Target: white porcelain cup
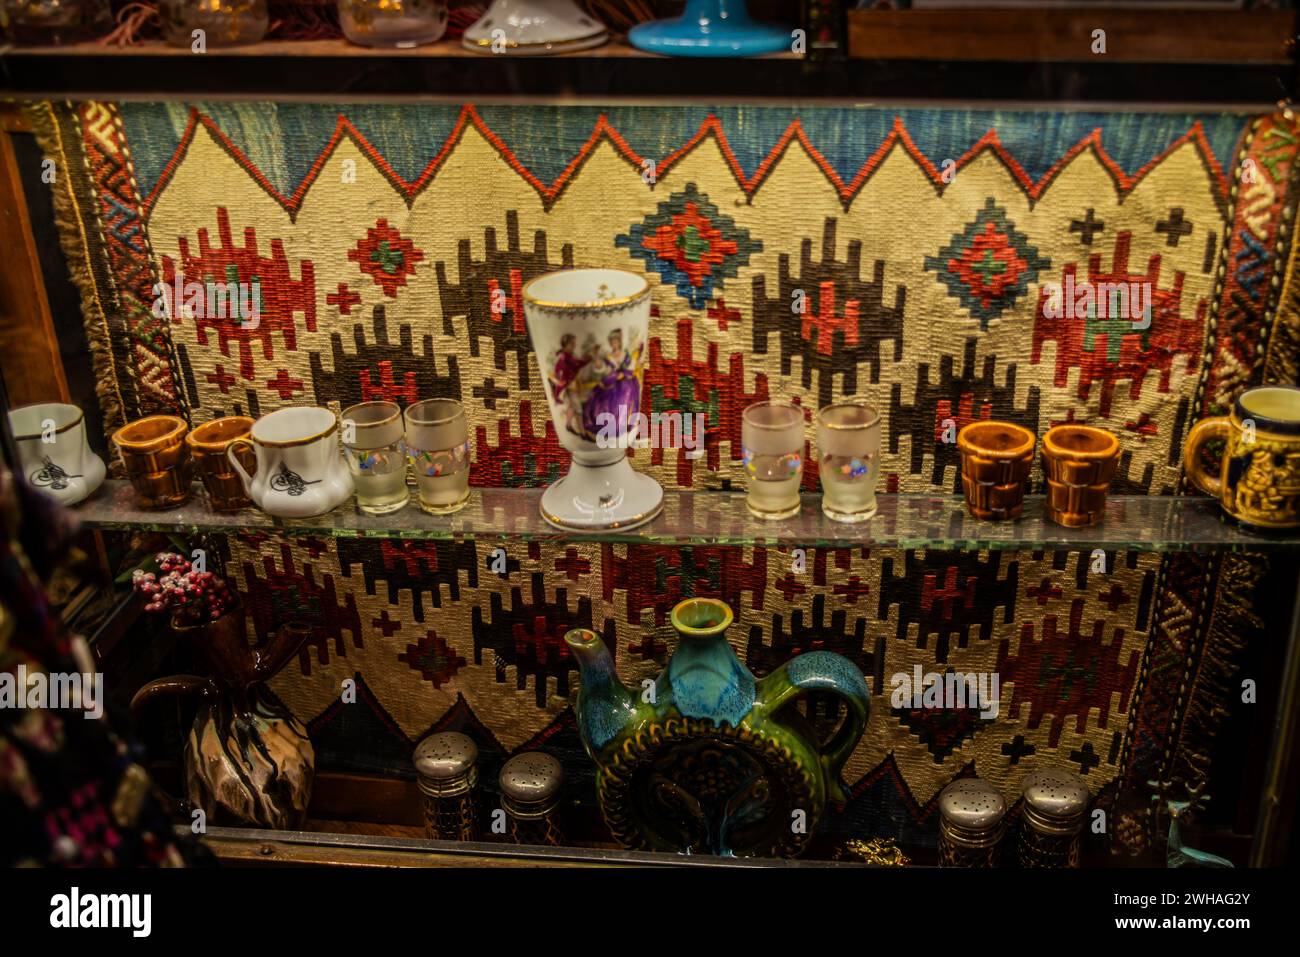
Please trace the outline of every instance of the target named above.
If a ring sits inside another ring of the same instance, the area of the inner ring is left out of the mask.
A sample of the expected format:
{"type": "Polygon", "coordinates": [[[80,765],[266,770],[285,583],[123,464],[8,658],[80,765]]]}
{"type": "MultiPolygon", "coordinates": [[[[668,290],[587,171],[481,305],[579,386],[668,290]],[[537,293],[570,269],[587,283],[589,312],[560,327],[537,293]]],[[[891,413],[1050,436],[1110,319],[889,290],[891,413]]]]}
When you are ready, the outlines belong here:
{"type": "Polygon", "coordinates": [[[9,414],[10,427],[16,443],[24,477],[31,485],[66,505],[72,505],[85,499],[100,486],[106,475],[105,463],[88,447],[83,412],[75,406],[62,403],[43,403],[12,409],[9,414]]]}
{"type": "Polygon", "coordinates": [[[227,450],[227,456],[253,502],[269,514],[287,518],[309,517],[326,513],[346,501],[353,493],[353,482],[338,445],[338,419],[331,410],[320,407],[290,407],[268,413],[256,421],[251,430],[251,439],[236,439],[227,450]],[[236,458],[235,449],[248,445],[253,450],[257,465],[255,474],[250,476],[236,458]]]}

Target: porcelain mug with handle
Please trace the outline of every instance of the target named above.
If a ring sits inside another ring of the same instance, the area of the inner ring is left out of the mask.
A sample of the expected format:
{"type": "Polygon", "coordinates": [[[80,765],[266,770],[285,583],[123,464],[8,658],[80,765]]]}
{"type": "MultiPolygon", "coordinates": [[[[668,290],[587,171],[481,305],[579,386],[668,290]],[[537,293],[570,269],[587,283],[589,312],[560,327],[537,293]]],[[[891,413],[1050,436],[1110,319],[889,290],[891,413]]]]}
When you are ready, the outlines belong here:
{"type": "Polygon", "coordinates": [[[100,486],[106,475],[106,464],[90,450],[87,440],[84,415],[77,406],[61,403],[44,403],[15,408],[8,413],[23,473],[30,484],[66,505],[72,505],[85,499],[100,486]]]}
{"type": "Polygon", "coordinates": [[[346,501],[353,493],[353,482],[339,449],[337,416],[323,407],[290,407],[268,413],[254,423],[248,439],[238,438],[230,444],[226,454],[253,502],[269,514],[286,518],[301,518],[324,514],[346,501]],[[237,458],[237,450],[250,446],[256,459],[256,471],[251,477],[237,458]]]}
{"type": "Polygon", "coordinates": [[[1285,530],[1300,527],[1300,389],[1290,386],[1270,385],[1247,389],[1238,396],[1229,414],[1202,419],[1190,430],[1184,446],[1184,468],[1190,481],[1207,494],[1218,498],[1225,513],[1243,525],[1262,530],[1285,530]],[[1204,446],[1216,438],[1225,442],[1217,472],[1208,470],[1200,455],[1204,446]]]}

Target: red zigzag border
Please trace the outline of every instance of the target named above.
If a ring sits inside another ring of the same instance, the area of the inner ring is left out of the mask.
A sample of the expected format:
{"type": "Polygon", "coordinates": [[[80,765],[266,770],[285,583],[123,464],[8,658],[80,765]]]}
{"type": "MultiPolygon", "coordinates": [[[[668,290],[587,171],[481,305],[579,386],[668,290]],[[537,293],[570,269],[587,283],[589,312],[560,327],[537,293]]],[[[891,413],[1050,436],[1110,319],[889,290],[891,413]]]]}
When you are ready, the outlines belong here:
{"type": "MultiPolygon", "coordinates": [[[[202,126],[292,218],[335,149],[346,136],[361,150],[410,205],[434,177],[470,125],[492,145],[515,171],[536,190],[549,211],[589,156],[606,139],[639,175],[645,163],[654,162],[659,176],[671,169],[710,136],[715,140],[739,186],[751,199],[791,144],[798,142],[838,193],[846,211],[867,180],[895,146],[901,145],[928,175],[940,194],[945,187],[943,173],[919,150],[898,116],[889,134],[847,183],[810,141],[798,118],[793,120],[751,176],[746,176],[717,117],[710,114],[683,145],[656,162],[637,153],[601,113],[590,135],[565,168],[549,185],[540,180],[484,121],[473,105],[465,105],[442,147],[417,178],[409,182],[396,173],[379,152],[341,113],[330,139],[291,195],[282,195],[255,164],[239,149],[212,118],[193,107],[183,136],[142,208],[146,220],[202,126]]],[[[1228,185],[1222,169],[1209,146],[1200,122],[1196,120],[1188,130],[1131,176],[1125,173],[1103,148],[1100,128],[1093,130],[1072,147],[1035,183],[1002,144],[995,129],[990,129],[955,162],[959,171],[986,150],[992,150],[1031,200],[1037,200],[1065,166],[1082,151],[1091,148],[1123,194],[1127,194],[1157,165],[1188,141],[1194,142],[1216,185],[1218,202],[1226,209],[1228,185]]]]}

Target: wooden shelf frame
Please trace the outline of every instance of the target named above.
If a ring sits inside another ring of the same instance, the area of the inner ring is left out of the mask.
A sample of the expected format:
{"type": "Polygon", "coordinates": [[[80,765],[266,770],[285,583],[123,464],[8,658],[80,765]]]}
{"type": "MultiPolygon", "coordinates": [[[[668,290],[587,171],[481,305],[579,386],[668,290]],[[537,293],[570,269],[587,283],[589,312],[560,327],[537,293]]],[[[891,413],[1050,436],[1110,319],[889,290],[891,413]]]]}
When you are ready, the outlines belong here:
{"type": "MultiPolygon", "coordinates": [[[[246,98],[354,100],[398,99],[598,101],[801,101],[824,99],[867,101],[1163,103],[1268,109],[1295,89],[1295,64],[1282,44],[1275,20],[1255,38],[1221,37],[1214,57],[1249,48],[1253,56],[1209,64],[1203,59],[1158,61],[1122,55],[1093,56],[1080,42],[1041,44],[1018,33],[968,34],[951,15],[942,33],[918,26],[932,11],[905,11],[880,19],[882,11],[854,11],[848,22],[852,59],[813,61],[791,54],[749,59],[667,58],[635,50],[619,37],[595,50],[545,57],[482,56],[451,40],[409,50],[380,50],[355,46],[339,40],[269,42],[196,54],[159,43],[122,48],[90,43],[60,47],[0,47],[0,98],[246,98]]],[[[1108,49],[1131,52],[1120,35],[1108,49]]],[[[1210,55],[1192,43],[1188,54],[1210,55]]],[[[1165,45],[1181,42],[1175,32],[1165,45]]]]}
{"type": "Polygon", "coordinates": [[[1287,62],[1292,58],[1291,43],[1297,32],[1297,10],[1173,10],[1100,6],[1093,7],[959,9],[851,10],[847,13],[849,54],[853,58],[1035,62],[1087,61],[1157,64],[1189,63],[1202,65],[1287,62]],[[1105,53],[1094,53],[1095,32],[1104,31],[1105,53]]]}

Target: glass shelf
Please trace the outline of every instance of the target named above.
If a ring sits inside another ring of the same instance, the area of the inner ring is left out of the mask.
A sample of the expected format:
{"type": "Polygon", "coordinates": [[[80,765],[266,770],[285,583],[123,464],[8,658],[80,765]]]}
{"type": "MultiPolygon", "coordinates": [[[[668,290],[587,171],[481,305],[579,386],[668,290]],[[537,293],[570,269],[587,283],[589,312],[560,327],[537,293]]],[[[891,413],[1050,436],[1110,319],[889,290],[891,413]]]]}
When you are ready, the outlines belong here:
{"type": "Polygon", "coordinates": [[[1028,496],[1023,519],[1013,522],[986,522],[971,518],[960,497],[922,494],[881,494],[877,516],[860,524],[843,524],[823,517],[819,495],[805,495],[800,515],[782,522],[763,522],[748,515],[743,492],[666,490],[663,514],[640,528],[601,533],[562,531],[546,524],[538,514],[542,489],[473,488],[468,506],[451,516],[433,516],[422,511],[415,502],[399,512],[383,516],[363,514],[350,504],[313,519],[280,520],[253,508],[229,514],[209,511],[197,487],[188,505],[167,511],[140,510],[128,482],[110,480],[74,511],[92,528],[192,533],[283,533],[299,537],[332,536],[438,540],[472,539],[542,541],[596,541],[682,545],[930,548],[951,550],[1022,549],[1177,551],[1262,550],[1300,547],[1300,529],[1268,535],[1250,532],[1223,519],[1217,502],[1205,497],[1114,496],[1108,500],[1104,522],[1092,528],[1068,529],[1046,521],[1042,496],[1028,496]]]}

